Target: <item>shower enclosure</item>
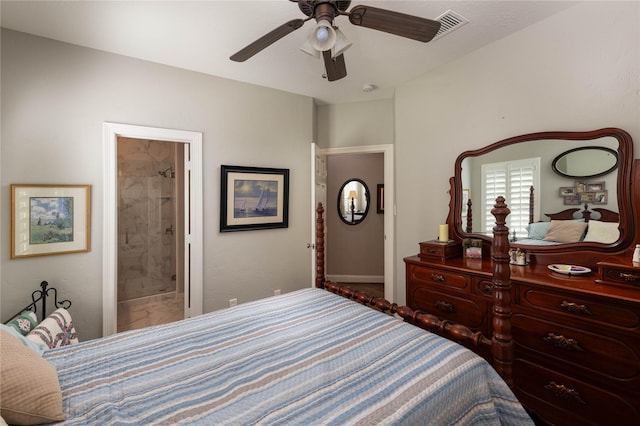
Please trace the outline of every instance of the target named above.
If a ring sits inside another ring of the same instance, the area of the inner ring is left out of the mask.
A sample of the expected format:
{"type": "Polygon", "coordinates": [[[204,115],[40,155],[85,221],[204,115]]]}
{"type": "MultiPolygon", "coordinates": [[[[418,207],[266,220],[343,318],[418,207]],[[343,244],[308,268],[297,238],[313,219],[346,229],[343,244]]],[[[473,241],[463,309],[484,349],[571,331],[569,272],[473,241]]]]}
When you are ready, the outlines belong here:
{"type": "Polygon", "coordinates": [[[176,179],[182,163],[177,144],[170,142],[118,138],[118,278],[117,299],[119,304],[130,301],[154,300],[159,297],[177,296],[184,288],[180,271],[182,260],[179,254],[181,223],[181,214],[178,209],[177,201],[182,190],[176,179]]]}

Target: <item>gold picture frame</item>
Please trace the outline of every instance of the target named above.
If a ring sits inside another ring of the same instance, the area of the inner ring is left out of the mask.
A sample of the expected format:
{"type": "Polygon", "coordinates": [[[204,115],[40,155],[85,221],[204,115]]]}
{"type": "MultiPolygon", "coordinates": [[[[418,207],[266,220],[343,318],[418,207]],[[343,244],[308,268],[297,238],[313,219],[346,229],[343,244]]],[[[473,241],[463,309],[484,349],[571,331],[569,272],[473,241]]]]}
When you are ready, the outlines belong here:
{"type": "Polygon", "coordinates": [[[10,188],[11,200],[11,259],[51,255],[77,253],[90,251],[90,201],[91,189],[89,185],[27,184],[11,184],[10,188]]]}

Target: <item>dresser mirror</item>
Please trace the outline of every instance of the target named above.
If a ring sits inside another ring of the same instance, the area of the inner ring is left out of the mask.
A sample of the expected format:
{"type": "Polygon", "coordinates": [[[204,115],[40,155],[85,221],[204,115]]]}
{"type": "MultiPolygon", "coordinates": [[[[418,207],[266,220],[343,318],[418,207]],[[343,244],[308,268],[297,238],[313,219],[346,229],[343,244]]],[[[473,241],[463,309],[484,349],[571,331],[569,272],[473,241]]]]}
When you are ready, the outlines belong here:
{"type": "Polygon", "coordinates": [[[632,243],[635,236],[631,191],[631,182],[633,158],[633,140],[626,131],[614,127],[585,132],[544,132],[522,135],[499,141],[480,149],[463,152],[456,160],[454,177],[451,182],[451,210],[448,221],[458,239],[477,238],[490,242],[494,223],[490,212],[496,197],[503,194],[512,213],[508,223],[512,245],[521,247],[533,253],[555,253],[577,250],[612,252],[624,250],[632,243]],[[561,218],[577,221],[593,220],[618,223],[619,236],[615,241],[599,242],[581,240],[567,243],[532,241],[530,222],[549,222],[558,211],[564,213],[561,218]],[[592,167],[582,171],[557,172],[575,155],[587,155],[578,161],[589,162],[592,167]]]}
{"type": "Polygon", "coordinates": [[[360,179],[353,178],[346,181],[341,187],[338,193],[337,208],[339,217],[345,224],[352,225],[357,225],[365,219],[369,210],[370,200],[369,189],[365,182],[360,179]]]}

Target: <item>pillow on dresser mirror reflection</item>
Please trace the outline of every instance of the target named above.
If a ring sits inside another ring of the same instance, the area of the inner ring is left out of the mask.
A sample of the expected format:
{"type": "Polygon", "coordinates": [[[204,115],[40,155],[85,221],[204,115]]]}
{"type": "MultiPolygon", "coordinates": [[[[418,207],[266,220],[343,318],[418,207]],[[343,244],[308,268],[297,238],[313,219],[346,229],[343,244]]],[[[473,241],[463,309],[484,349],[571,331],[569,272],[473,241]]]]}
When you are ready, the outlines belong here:
{"type": "Polygon", "coordinates": [[[593,220],[588,222],[587,233],[583,241],[588,242],[596,242],[600,243],[611,244],[618,240],[620,236],[619,227],[619,222],[604,222],[593,220]]]}
{"type": "Polygon", "coordinates": [[[581,241],[587,227],[587,223],[578,221],[568,220],[551,220],[549,228],[544,238],[545,241],[552,241],[562,243],[572,243],[581,241]]]}
{"type": "Polygon", "coordinates": [[[526,227],[528,234],[527,238],[532,239],[542,240],[546,236],[548,229],[550,225],[550,222],[535,222],[531,223],[526,227]]]}

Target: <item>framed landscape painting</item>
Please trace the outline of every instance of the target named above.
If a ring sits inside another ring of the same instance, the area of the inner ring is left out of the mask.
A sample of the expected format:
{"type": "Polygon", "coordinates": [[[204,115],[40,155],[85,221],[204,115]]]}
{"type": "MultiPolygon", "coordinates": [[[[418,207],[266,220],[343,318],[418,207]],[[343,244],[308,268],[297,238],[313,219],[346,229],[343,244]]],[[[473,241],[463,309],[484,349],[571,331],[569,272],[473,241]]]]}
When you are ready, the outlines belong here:
{"type": "Polygon", "coordinates": [[[86,252],[90,251],[90,185],[17,184],[11,184],[11,259],[27,257],[86,252]]]}
{"type": "Polygon", "coordinates": [[[283,169],[233,166],[221,165],[221,204],[220,227],[221,232],[278,228],[288,228],[289,178],[289,169],[283,169]]]}

